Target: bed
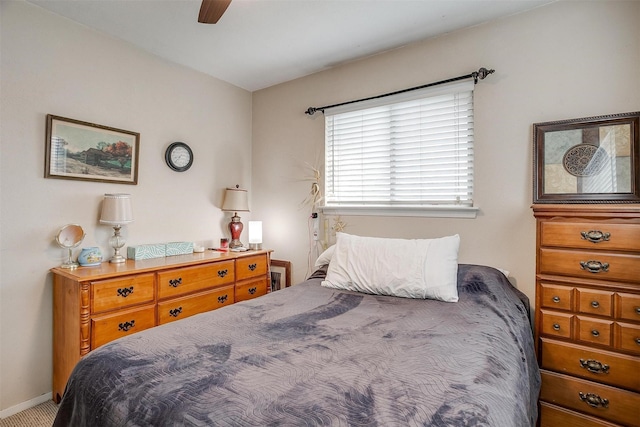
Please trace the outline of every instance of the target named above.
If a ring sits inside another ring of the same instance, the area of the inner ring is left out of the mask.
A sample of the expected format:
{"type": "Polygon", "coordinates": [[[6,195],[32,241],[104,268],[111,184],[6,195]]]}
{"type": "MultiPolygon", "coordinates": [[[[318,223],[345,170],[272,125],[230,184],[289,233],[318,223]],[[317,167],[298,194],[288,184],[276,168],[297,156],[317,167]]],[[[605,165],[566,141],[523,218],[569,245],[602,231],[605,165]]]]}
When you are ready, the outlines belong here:
{"type": "Polygon", "coordinates": [[[535,426],[540,378],[535,358],[526,296],[513,287],[503,273],[491,267],[461,264],[456,266],[456,286],[459,299],[454,303],[435,300],[370,294],[322,286],[329,266],[325,265],[304,282],[273,293],[116,340],[89,353],[78,363],[68,382],[54,426],[318,426],[535,426]]]}

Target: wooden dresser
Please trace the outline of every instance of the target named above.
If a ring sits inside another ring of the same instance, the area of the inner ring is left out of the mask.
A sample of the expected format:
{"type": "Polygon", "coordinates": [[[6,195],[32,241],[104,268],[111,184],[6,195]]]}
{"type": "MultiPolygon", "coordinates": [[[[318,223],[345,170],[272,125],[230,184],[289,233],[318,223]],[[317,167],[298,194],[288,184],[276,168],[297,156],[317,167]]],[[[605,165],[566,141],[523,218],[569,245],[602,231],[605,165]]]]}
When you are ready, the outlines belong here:
{"type": "Polygon", "coordinates": [[[98,347],[120,337],[237,302],[266,294],[270,285],[269,268],[269,250],[224,253],[213,251],[138,261],[129,260],[122,264],[112,264],[105,262],[95,267],[83,267],[73,270],[58,268],[52,269],[53,285],[53,400],[58,403],[62,397],[69,375],[81,357],[98,347]]]}
{"type": "Polygon", "coordinates": [[[537,228],[536,299],[535,330],[538,360],[542,371],[542,387],[540,395],[540,427],[640,426],[640,205],[621,205],[533,205],[537,228]]]}

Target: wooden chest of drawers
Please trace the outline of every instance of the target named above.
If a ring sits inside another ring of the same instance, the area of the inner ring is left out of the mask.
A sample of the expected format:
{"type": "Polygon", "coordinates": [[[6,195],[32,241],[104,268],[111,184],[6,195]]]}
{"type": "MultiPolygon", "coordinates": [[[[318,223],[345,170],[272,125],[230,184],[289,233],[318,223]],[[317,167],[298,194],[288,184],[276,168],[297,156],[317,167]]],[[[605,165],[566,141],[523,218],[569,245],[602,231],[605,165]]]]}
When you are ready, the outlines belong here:
{"type": "Polygon", "coordinates": [[[127,260],[125,264],[103,263],[99,266],[80,268],[73,270],[52,268],[54,293],[53,379],[53,400],[59,403],[71,371],[81,357],[98,347],[120,337],[180,319],[266,294],[270,284],[269,271],[269,250],[238,253],[209,252],[138,261],[127,260]]]}
{"type": "Polygon", "coordinates": [[[535,328],[538,360],[542,371],[542,387],[540,395],[540,426],[594,426],[640,426],[640,205],[535,205],[534,212],[537,223],[536,303],[535,328]]]}

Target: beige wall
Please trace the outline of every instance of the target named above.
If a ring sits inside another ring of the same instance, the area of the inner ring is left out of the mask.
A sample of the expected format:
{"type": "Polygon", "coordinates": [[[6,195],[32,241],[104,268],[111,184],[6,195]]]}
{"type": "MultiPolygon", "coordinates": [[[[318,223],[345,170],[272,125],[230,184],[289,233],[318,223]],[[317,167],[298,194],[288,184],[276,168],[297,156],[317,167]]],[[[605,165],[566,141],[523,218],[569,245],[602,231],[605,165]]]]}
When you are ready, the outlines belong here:
{"type": "MultiPolygon", "coordinates": [[[[496,22],[440,37],[257,92],[252,95],[246,91],[164,61],[23,2],[2,0],[0,26],[0,410],[1,416],[51,391],[51,279],[46,270],[61,263],[64,253],[52,243],[57,229],[68,222],[80,223],[88,233],[83,246],[99,245],[105,253],[111,229],[97,224],[99,203],[104,192],[131,192],[136,221],[125,229],[130,244],[179,240],[212,242],[221,237],[227,220],[218,208],[223,188],[237,183],[252,190],[252,212],[242,217],[264,220],[265,246],[276,249],[275,257],[294,261],[295,282],[306,276],[309,241],[307,237],[308,209],[299,208],[310,188],[308,163],[315,164],[323,155],[323,117],[303,115],[305,109],[409,87],[471,72],[481,66],[496,68],[496,73],[476,87],[476,204],[482,209],[476,220],[403,218],[345,217],[350,233],[375,236],[430,237],[461,233],[461,261],[499,266],[511,270],[516,284],[533,298],[534,252],[534,223],[531,213],[531,124],[535,122],[639,110],[640,29],[635,22],[640,13],[640,2],[562,2],[496,22]],[[43,179],[45,115],[49,113],[141,132],[140,173],[138,186],[43,179]],[[189,143],[197,156],[193,168],[184,174],[173,173],[163,164],[164,147],[177,139],[189,143]]],[[[310,39],[310,43],[323,43],[320,37],[310,39]]]]}
{"type": "MultiPolygon", "coordinates": [[[[265,243],[276,250],[276,255],[293,261],[295,281],[300,281],[307,272],[307,218],[310,211],[298,208],[309,190],[309,182],[300,181],[306,175],[303,166],[321,156],[324,142],[324,121],[321,113],[311,118],[302,113],[309,107],[327,105],[402,89],[470,73],[482,66],[496,69],[495,73],[475,87],[475,205],[481,209],[477,219],[448,219],[369,217],[342,217],[348,224],[346,232],[360,235],[411,238],[429,238],[457,233],[461,235],[460,262],[485,264],[510,270],[515,284],[533,300],[535,265],[535,224],[530,207],[532,202],[532,123],[640,110],[640,26],[636,23],[640,13],[640,2],[569,1],[551,4],[522,14],[429,40],[256,92],[253,97],[253,186],[255,203],[259,208],[251,213],[264,221],[265,243]]],[[[322,38],[312,36],[309,43],[322,43],[322,38]]]]}
{"type": "Polygon", "coordinates": [[[220,238],[228,221],[219,208],[224,187],[237,184],[250,189],[251,163],[251,93],[207,76],[167,62],[22,1],[2,1],[1,6],[1,73],[0,272],[0,415],[6,416],[11,408],[51,391],[52,282],[47,270],[61,263],[64,252],[53,243],[57,229],[68,222],[83,225],[87,235],[82,246],[100,246],[104,253],[111,253],[107,241],[114,229],[98,224],[99,208],[104,192],[131,192],[133,199],[135,222],[124,229],[130,244],[176,241],[212,242],[220,238]],[[139,184],[135,186],[43,178],[45,117],[48,113],[140,132],[139,184]],[[186,141],[196,154],[192,169],[184,173],[173,172],[164,163],[164,149],[173,141],[186,141]]]}

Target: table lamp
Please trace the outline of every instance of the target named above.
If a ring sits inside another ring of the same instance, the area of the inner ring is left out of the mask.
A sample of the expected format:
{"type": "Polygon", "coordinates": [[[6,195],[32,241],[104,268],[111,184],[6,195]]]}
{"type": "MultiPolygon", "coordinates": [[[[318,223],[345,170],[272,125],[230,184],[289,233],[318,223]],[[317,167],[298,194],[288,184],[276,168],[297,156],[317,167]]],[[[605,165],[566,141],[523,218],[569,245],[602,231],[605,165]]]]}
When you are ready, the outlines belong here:
{"type": "Polygon", "coordinates": [[[114,248],[114,256],[108,261],[112,263],[122,263],[126,261],[126,258],[120,254],[120,250],[127,241],[120,234],[121,226],[133,222],[131,199],[130,194],[105,194],[104,197],[100,219],[101,224],[113,225],[114,230],[114,234],[109,240],[110,245],[114,248]]]}
{"type": "Polygon", "coordinates": [[[249,211],[248,202],[248,194],[247,190],[241,189],[236,184],[236,188],[227,188],[225,192],[223,204],[221,209],[224,211],[232,211],[234,213],[229,224],[229,229],[232,239],[229,245],[230,250],[231,249],[239,248],[243,246],[239,239],[243,229],[243,225],[240,217],[236,214],[240,211],[249,211]]]}
{"type": "Polygon", "coordinates": [[[249,248],[252,250],[257,250],[262,249],[262,221],[249,221],[248,225],[249,227],[249,248]]]}

